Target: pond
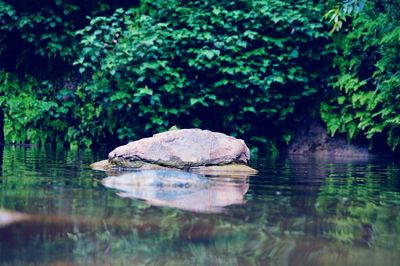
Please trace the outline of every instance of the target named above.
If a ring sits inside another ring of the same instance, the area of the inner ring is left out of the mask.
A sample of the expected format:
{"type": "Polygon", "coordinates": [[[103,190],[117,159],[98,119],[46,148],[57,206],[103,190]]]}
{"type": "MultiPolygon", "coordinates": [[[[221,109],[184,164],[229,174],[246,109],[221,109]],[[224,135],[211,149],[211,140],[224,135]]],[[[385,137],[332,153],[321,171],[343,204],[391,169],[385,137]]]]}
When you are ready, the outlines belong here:
{"type": "MultiPolygon", "coordinates": [[[[252,166],[260,172],[253,176],[193,176],[207,185],[199,188],[187,184],[168,186],[158,184],[159,176],[155,176],[156,184],[136,186],[118,186],[102,181],[110,174],[89,169],[88,165],[103,158],[107,152],[91,152],[53,151],[24,147],[4,147],[0,152],[1,173],[0,180],[0,264],[11,265],[236,265],[397,265],[400,259],[400,165],[390,160],[376,159],[346,159],[290,157],[276,159],[260,158],[252,161],[252,166]]],[[[114,173],[111,178],[119,175],[114,173]]]]}

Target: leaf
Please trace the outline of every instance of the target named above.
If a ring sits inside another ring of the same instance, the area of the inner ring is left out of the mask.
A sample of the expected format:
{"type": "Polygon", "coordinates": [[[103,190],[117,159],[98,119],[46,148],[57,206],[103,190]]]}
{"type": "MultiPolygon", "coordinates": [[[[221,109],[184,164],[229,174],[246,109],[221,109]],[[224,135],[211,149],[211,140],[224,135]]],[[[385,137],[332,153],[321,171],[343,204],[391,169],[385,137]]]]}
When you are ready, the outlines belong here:
{"type": "Polygon", "coordinates": [[[346,97],[342,96],[339,96],[337,99],[339,105],[342,105],[345,101],[346,97]]]}

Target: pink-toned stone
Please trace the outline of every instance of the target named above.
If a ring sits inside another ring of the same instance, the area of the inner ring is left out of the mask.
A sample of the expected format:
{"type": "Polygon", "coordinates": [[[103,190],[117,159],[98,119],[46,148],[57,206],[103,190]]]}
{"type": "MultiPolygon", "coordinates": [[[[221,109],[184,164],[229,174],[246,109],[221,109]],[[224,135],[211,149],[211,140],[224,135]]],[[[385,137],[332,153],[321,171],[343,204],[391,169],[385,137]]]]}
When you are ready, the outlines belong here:
{"type": "Polygon", "coordinates": [[[144,164],[155,164],[168,167],[185,168],[208,165],[224,165],[233,163],[246,164],[250,157],[250,152],[244,141],[221,133],[212,132],[208,130],[194,129],[183,129],[179,130],[169,131],[153,135],[152,137],[138,140],[119,147],[109,153],[108,158],[110,164],[133,167],[140,167],[144,164]]]}

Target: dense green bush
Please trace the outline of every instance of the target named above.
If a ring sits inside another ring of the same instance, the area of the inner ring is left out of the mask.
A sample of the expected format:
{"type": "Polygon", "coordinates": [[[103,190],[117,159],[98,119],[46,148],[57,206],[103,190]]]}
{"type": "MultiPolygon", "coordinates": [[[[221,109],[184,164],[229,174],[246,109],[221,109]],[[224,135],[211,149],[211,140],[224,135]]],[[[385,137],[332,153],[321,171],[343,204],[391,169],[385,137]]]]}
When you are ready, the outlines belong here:
{"type": "Polygon", "coordinates": [[[174,125],[181,127],[200,127],[221,131],[256,141],[290,141],[293,126],[313,112],[319,89],[325,87],[320,75],[326,70],[327,59],[325,44],[329,42],[328,34],[322,23],[323,5],[308,1],[289,3],[274,0],[266,1],[170,1],[143,1],[140,9],[118,10],[111,16],[93,18],[88,26],[76,33],[82,37],[82,55],[76,62],[81,72],[92,77],[90,81],[80,92],[88,97],[85,101],[94,103],[99,116],[90,120],[93,126],[117,132],[120,139],[124,141],[166,129],[174,125]]]}
{"type": "Polygon", "coordinates": [[[349,139],[363,136],[371,140],[371,144],[386,138],[388,144],[393,150],[398,149],[400,142],[400,30],[399,22],[400,18],[399,11],[400,1],[368,1],[364,9],[344,28],[337,34],[335,42],[338,53],[334,62],[339,71],[338,75],[333,78],[331,85],[337,89],[335,94],[330,101],[324,102],[321,106],[321,115],[333,135],[337,132],[347,133],[349,139]]]}
{"type": "Polygon", "coordinates": [[[145,0],[137,7],[138,1],[52,1],[28,1],[2,0],[0,4],[0,104],[5,117],[4,131],[7,143],[59,143],[89,147],[94,144],[113,141],[124,142],[165,130],[172,126],[208,128],[241,137],[254,144],[267,142],[273,150],[275,145],[289,142],[296,127],[307,118],[322,116],[331,134],[346,133],[349,140],[367,138],[371,144],[385,140],[393,150],[399,150],[400,136],[399,128],[400,50],[399,1],[311,1],[246,0],[224,1],[145,0]],[[333,40],[323,22],[325,12],[333,24],[333,40]],[[332,62],[334,50],[337,56],[332,62]]]}
{"type": "MultiPolygon", "coordinates": [[[[67,143],[73,146],[90,146],[93,139],[97,140],[102,139],[86,133],[87,127],[82,128],[82,122],[91,118],[90,103],[82,102],[76,90],[77,85],[86,77],[77,77],[78,70],[74,69],[73,64],[79,53],[79,41],[74,32],[87,25],[91,16],[110,15],[119,7],[130,7],[138,5],[138,1],[123,1],[119,0],[107,1],[59,1],[47,0],[38,2],[33,0],[21,1],[0,1],[0,106],[5,115],[5,143],[67,143]]],[[[102,137],[108,133],[101,132],[102,137]]]]}
{"type": "Polygon", "coordinates": [[[88,95],[82,93],[80,87],[76,87],[76,82],[52,82],[44,81],[40,82],[32,78],[20,78],[14,74],[0,72],[0,93],[4,95],[0,99],[0,103],[5,110],[5,123],[4,130],[6,143],[10,143],[51,144],[66,144],[72,147],[90,147],[95,139],[97,141],[107,139],[111,134],[106,127],[107,120],[103,119],[104,127],[98,123],[95,124],[92,122],[99,118],[100,112],[100,108],[96,107],[96,103],[91,102],[88,95]]]}
{"type": "MultiPolygon", "coordinates": [[[[6,143],[24,143],[29,142],[33,143],[37,142],[46,143],[47,135],[47,130],[52,127],[61,131],[66,127],[61,121],[53,120],[52,114],[57,106],[54,102],[48,99],[48,95],[37,95],[35,89],[37,82],[32,79],[21,82],[16,76],[4,72],[0,72],[0,92],[7,97],[0,97],[0,103],[6,110],[6,122],[4,127],[5,139],[6,143]]],[[[45,90],[41,90],[41,94],[45,94],[45,90]]],[[[61,136],[55,136],[58,138],[61,136]]]]}
{"type": "Polygon", "coordinates": [[[165,1],[142,1],[140,8],[120,8],[111,13],[112,7],[118,7],[118,1],[109,6],[92,7],[89,3],[52,1],[31,10],[22,4],[1,2],[0,14],[2,38],[0,42],[0,57],[6,59],[11,54],[17,55],[15,61],[3,60],[0,90],[6,117],[6,139],[8,143],[70,143],[74,146],[88,146],[113,139],[124,142],[175,126],[182,127],[200,127],[221,131],[244,138],[249,141],[267,143],[288,142],[292,136],[293,128],[305,118],[318,113],[318,101],[325,86],[324,78],[330,63],[326,45],[330,40],[323,24],[324,5],[308,1],[285,2],[276,0],[262,1],[187,1],[169,0],[165,1]],[[60,61],[66,70],[59,79],[55,67],[60,61]],[[13,36],[17,36],[23,44],[12,47],[13,36]],[[38,75],[34,78],[25,74],[47,72],[54,76],[38,75]],[[92,16],[85,22],[84,15],[92,16]]]}
{"type": "Polygon", "coordinates": [[[70,0],[66,1],[56,0],[44,0],[39,2],[35,0],[2,0],[0,3],[0,68],[4,68],[11,71],[17,71],[34,74],[49,74],[54,76],[54,72],[61,73],[69,68],[71,64],[75,59],[77,55],[77,45],[79,41],[75,37],[75,31],[87,25],[87,16],[94,16],[110,14],[118,7],[133,6],[138,4],[138,1],[125,1],[119,0],[103,1],[86,1],[70,0]]]}

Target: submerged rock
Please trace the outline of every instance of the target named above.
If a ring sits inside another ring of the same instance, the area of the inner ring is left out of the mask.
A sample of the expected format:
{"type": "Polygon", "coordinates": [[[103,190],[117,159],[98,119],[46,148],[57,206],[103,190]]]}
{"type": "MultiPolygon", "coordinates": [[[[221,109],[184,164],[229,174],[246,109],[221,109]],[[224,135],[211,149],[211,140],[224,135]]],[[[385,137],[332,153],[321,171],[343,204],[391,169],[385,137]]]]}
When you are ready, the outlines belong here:
{"type": "Polygon", "coordinates": [[[156,134],[151,137],[138,140],[116,148],[108,156],[108,161],[101,161],[91,165],[92,169],[103,170],[114,169],[120,167],[124,168],[147,169],[166,169],[171,168],[200,171],[201,172],[244,172],[255,173],[258,171],[246,166],[250,158],[250,152],[244,141],[221,133],[212,132],[208,130],[194,129],[182,129],[180,130],[170,131],[156,134]]]}

